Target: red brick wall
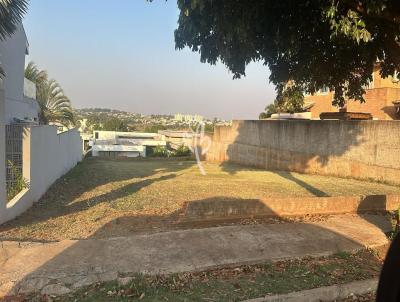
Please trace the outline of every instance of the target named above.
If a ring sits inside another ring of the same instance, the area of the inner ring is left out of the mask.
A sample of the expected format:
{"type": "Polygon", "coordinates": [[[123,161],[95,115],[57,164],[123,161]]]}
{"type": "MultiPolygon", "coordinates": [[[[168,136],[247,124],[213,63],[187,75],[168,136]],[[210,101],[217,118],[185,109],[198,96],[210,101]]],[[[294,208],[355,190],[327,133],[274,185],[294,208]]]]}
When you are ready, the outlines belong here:
{"type": "MultiPolygon", "coordinates": [[[[396,100],[400,100],[400,82],[394,82],[392,77],[382,78],[379,72],[379,64],[374,68],[373,75],[373,88],[366,90],[365,98],[366,102],[362,104],[356,101],[348,101],[347,107],[348,111],[371,113],[373,117],[382,120],[387,120],[400,119],[396,112],[392,102],[396,100]]],[[[306,102],[315,102],[314,106],[311,108],[312,118],[317,120],[321,112],[334,112],[338,111],[338,107],[332,106],[333,93],[324,94],[318,93],[317,94],[305,97],[306,102]]]]}
{"type": "Polygon", "coordinates": [[[332,105],[333,95],[332,93],[330,93],[323,95],[324,94],[307,96],[305,98],[306,103],[307,102],[313,102],[314,104],[310,111],[313,119],[318,119],[321,112],[330,112],[337,111],[338,109],[332,105]]]}
{"type": "MultiPolygon", "coordinates": [[[[361,104],[360,102],[350,100],[347,104],[348,111],[353,112],[362,112],[371,113],[373,117],[382,120],[387,120],[400,119],[400,116],[396,115],[395,109],[392,102],[396,100],[400,100],[400,88],[391,88],[385,87],[383,88],[375,88],[366,90],[365,98],[366,102],[361,104]]],[[[312,118],[319,118],[320,112],[333,112],[338,111],[337,107],[331,106],[333,94],[331,93],[325,95],[318,94],[313,96],[306,96],[305,98],[306,102],[312,101],[316,104],[311,108],[312,118]]]]}

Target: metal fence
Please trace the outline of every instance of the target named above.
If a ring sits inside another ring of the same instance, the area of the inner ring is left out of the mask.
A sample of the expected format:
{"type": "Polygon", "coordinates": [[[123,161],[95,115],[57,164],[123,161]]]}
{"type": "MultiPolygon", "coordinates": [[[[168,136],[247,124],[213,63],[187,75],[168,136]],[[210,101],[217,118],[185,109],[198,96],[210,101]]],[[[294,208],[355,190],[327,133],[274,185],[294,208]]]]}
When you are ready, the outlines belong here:
{"type": "Polygon", "coordinates": [[[22,175],[23,160],[22,147],[23,134],[25,125],[12,124],[10,125],[6,125],[6,181],[7,189],[12,187],[16,182],[22,175]]]}

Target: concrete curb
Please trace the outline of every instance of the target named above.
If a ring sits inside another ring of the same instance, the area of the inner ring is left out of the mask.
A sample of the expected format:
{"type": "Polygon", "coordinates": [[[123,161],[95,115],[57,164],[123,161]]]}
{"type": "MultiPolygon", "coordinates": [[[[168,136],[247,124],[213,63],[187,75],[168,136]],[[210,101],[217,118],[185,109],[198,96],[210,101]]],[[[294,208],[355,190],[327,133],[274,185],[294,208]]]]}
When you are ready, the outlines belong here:
{"type": "Polygon", "coordinates": [[[352,294],[357,295],[361,295],[369,293],[376,290],[378,282],[378,279],[368,279],[370,280],[357,281],[345,284],[329,286],[296,292],[291,293],[283,295],[266,296],[266,297],[247,300],[242,302],[293,302],[309,302],[332,301],[339,299],[344,299],[352,294]]]}

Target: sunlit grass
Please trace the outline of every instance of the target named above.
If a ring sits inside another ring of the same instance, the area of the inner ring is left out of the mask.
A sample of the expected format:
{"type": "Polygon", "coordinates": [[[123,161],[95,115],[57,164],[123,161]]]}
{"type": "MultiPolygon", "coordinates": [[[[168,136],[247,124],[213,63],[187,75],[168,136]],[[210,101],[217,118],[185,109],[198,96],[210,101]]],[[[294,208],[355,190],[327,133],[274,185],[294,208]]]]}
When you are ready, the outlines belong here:
{"type": "Polygon", "coordinates": [[[0,239],[45,240],[57,240],[68,238],[104,237],[130,234],[142,229],[152,229],[154,221],[158,222],[153,228],[163,228],[176,221],[179,212],[186,203],[204,200],[259,200],[265,198],[273,198],[381,194],[400,194],[400,188],[384,184],[340,178],[284,172],[267,171],[229,164],[220,165],[209,163],[203,163],[207,175],[202,175],[194,161],[117,161],[97,159],[90,159],[84,161],[53,185],[43,198],[28,211],[13,221],[0,227],[0,239]]]}

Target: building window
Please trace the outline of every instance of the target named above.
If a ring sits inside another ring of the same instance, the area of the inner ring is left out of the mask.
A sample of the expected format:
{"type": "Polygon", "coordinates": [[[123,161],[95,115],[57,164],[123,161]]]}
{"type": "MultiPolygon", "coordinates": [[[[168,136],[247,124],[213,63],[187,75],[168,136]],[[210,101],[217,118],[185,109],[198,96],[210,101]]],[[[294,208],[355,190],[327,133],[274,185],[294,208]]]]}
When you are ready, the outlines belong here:
{"type": "Polygon", "coordinates": [[[97,132],[95,132],[95,139],[98,139],[99,137],[99,133],[97,132]]]}

